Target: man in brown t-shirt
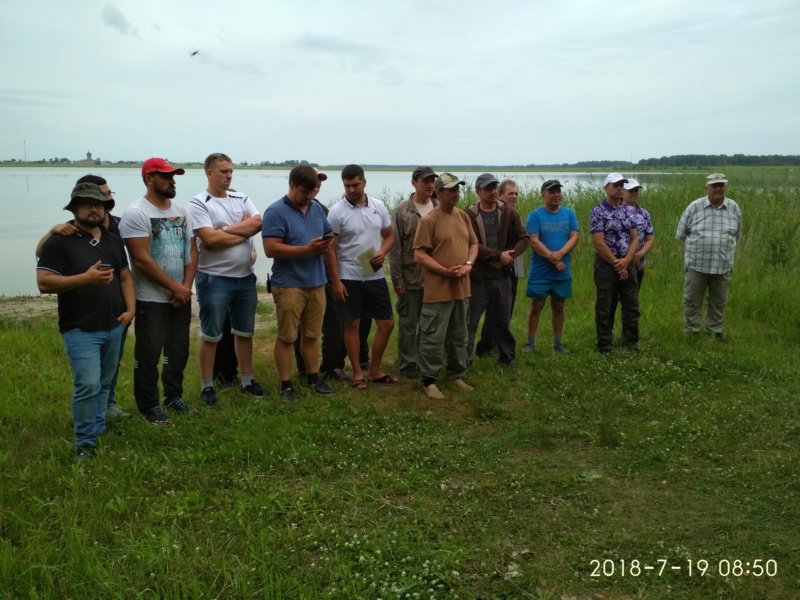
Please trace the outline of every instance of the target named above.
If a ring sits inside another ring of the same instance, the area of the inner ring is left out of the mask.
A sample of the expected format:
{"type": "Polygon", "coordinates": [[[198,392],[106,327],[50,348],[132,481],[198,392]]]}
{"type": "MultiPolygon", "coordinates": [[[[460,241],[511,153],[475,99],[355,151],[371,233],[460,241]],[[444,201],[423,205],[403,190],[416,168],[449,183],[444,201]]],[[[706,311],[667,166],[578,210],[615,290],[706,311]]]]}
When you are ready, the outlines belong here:
{"type": "Polygon", "coordinates": [[[461,210],[456,208],[460,194],[460,186],[466,184],[450,173],[442,173],[435,181],[438,206],[420,221],[414,243],[414,261],[425,269],[423,304],[419,322],[420,335],[419,352],[419,366],[426,395],[434,400],[445,398],[436,384],[443,361],[443,346],[447,355],[447,375],[458,388],[469,391],[475,389],[463,380],[469,366],[467,346],[468,299],[471,295],[469,274],[478,252],[478,242],[468,216],[461,210]]]}

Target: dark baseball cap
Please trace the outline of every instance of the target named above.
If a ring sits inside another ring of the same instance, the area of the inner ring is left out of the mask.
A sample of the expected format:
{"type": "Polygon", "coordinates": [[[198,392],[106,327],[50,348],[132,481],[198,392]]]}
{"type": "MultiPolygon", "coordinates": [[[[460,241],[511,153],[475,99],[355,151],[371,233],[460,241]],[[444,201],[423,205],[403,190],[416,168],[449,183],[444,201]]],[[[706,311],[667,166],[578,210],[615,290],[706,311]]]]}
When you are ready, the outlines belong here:
{"type": "Polygon", "coordinates": [[[475,182],[475,189],[482,189],[492,184],[499,184],[499,182],[492,174],[488,173],[484,173],[477,178],[475,182]]]}
{"type": "Polygon", "coordinates": [[[420,166],[415,169],[412,174],[412,180],[426,179],[431,177],[435,178],[437,175],[430,166],[420,166]]]}
{"type": "Polygon", "coordinates": [[[559,180],[548,180],[543,183],[541,187],[541,192],[551,189],[555,187],[559,187],[559,188],[563,187],[559,180]]]}

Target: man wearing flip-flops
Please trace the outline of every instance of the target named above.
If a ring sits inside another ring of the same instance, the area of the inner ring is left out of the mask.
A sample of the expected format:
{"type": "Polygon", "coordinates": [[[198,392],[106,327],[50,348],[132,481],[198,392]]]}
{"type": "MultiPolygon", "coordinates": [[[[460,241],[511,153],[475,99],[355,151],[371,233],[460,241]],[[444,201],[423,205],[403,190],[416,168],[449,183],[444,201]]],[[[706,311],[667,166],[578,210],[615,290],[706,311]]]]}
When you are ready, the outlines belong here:
{"type": "Polygon", "coordinates": [[[366,178],[363,169],[357,165],[348,165],[342,171],[342,179],[345,190],[345,196],[330,209],[328,218],[335,237],[332,243],[333,252],[326,255],[326,264],[336,302],[337,316],[344,325],[344,337],[347,354],[353,369],[352,388],[365,389],[368,383],[396,384],[398,379],[381,371],[381,361],[394,326],[394,318],[383,263],[394,243],[394,235],[389,214],[381,201],[365,193],[366,178]],[[372,358],[365,377],[359,360],[360,348],[359,330],[361,318],[373,318],[376,324],[372,347],[372,358]]]}

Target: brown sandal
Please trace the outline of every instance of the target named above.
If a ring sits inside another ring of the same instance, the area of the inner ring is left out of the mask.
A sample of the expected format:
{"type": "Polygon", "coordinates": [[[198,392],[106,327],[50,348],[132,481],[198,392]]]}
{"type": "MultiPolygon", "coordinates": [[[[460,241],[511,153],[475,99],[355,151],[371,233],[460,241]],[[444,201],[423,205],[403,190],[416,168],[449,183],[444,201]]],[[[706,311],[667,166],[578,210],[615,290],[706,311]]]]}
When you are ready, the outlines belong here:
{"type": "Polygon", "coordinates": [[[367,383],[366,379],[362,378],[358,379],[354,379],[352,382],[351,386],[352,388],[362,390],[367,389],[367,383]]]}

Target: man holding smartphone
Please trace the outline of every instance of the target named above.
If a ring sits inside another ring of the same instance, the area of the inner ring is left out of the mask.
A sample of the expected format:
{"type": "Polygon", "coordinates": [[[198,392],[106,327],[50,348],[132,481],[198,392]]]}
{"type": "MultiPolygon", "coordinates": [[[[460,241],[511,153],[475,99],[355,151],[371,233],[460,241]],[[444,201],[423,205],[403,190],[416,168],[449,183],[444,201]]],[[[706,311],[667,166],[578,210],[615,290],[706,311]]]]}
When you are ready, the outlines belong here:
{"type": "Polygon", "coordinates": [[[321,335],[326,305],[325,286],[327,279],[323,256],[329,251],[333,238],[331,227],[320,204],[312,201],[320,181],[314,168],[308,165],[296,165],[289,174],[289,192],[281,199],[269,206],[263,215],[262,226],[263,244],[266,256],[273,259],[271,275],[272,293],[276,308],[278,328],[274,351],[275,360],[281,382],[280,396],[284,403],[293,404],[299,400],[291,380],[291,362],[294,342],[297,338],[299,326],[301,337],[301,352],[305,366],[305,383],[320,394],[333,394],[334,390],[319,378],[318,339],[321,335]]]}

